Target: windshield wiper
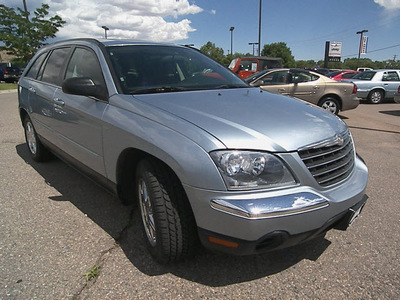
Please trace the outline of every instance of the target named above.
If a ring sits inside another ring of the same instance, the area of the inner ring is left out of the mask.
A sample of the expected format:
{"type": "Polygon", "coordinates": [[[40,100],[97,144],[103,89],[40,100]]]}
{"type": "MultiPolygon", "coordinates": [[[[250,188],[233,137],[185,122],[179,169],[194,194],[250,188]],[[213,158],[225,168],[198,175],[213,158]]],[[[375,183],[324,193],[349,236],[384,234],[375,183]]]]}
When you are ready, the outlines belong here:
{"type": "Polygon", "coordinates": [[[224,89],[239,88],[246,88],[249,86],[243,85],[239,85],[227,84],[223,84],[225,85],[220,85],[215,87],[215,89],[224,89]]]}
{"type": "Polygon", "coordinates": [[[157,87],[142,89],[137,89],[132,91],[131,93],[134,94],[142,94],[157,93],[172,92],[181,91],[185,91],[189,90],[187,88],[179,87],[164,86],[162,87],[157,87]]]}

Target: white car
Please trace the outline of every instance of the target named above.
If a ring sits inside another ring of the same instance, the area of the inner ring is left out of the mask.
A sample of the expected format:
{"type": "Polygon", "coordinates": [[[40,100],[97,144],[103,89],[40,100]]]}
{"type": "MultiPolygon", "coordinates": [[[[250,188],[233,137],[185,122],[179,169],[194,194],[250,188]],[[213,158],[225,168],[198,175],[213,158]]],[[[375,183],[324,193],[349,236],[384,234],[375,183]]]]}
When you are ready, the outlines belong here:
{"type": "Polygon", "coordinates": [[[398,92],[398,90],[400,83],[400,70],[380,69],[382,70],[371,70],[360,73],[353,77],[350,81],[356,84],[358,88],[357,96],[363,99],[367,99],[371,103],[376,104],[380,103],[385,99],[393,99],[398,92]]]}

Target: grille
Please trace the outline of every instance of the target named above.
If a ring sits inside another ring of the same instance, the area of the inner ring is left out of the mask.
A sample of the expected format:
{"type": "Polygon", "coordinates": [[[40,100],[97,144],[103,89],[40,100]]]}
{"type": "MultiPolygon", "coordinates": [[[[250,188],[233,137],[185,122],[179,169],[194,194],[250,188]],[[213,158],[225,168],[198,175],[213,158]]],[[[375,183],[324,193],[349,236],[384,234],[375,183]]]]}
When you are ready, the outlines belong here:
{"type": "Polygon", "coordinates": [[[324,186],[329,186],[341,181],[348,177],[353,169],[354,165],[354,149],[351,137],[349,133],[346,134],[324,143],[320,147],[316,146],[305,149],[299,150],[299,155],[319,185],[324,186]]]}

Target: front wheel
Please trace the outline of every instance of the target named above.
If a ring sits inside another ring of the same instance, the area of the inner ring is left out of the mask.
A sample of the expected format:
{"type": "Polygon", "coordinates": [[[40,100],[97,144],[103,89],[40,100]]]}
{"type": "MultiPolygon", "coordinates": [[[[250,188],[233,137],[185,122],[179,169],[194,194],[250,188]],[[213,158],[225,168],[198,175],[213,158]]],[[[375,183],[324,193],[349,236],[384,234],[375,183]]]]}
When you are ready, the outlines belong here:
{"type": "Polygon", "coordinates": [[[30,118],[27,115],[24,120],[24,124],[25,138],[28,149],[33,160],[37,161],[38,162],[43,162],[49,160],[50,156],[50,153],[40,141],[34,128],[30,118]]]}
{"type": "Polygon", "coordinates": [[[374,104],[378,104],[382,102],[384,96],[382,91],[378,90],[374,90],[372,91],[371,91],[367,98],[369,102],[370,103],[374,104]]]}
{"type": "Polygon", "coordinates": [[[334,98],[330,97],[326,97],[320,101],[319,106],[326,110],[327,111],[337,115],[338,114],[340,109],[339,102],[334,98]]]}
{"type": "Polygon", "coordinates": [[[192,255],[196,249],[197,235],[196,227],[193,215],[185,193],[179,181],[175,175],[161,163],[151,160],[144,160],[139,163],[136,174],[136,181],[137,193],[146,245],[152,256],[160,263],[164,264],[181,260],[192,255]]]}

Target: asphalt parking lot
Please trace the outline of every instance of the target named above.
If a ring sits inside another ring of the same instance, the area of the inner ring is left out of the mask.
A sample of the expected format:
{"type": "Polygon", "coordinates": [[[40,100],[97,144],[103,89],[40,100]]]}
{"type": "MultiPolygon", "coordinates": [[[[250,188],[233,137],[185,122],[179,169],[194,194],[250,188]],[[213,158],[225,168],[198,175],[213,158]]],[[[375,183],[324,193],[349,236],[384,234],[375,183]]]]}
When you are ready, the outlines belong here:
{"type": "Polygon", "coordinates": [[[17,92],[0,93],[0,299],[400,299],[400,108],[400,104],[388,103],[377,105],[361,104],[357,109],[341,113],[341,117],[351,128],[358,152],[368,164],[370,175],[367,192],[369,199],[362,214],[347,232],[331,230],[325,237],[288,249],[251,257],[233,257],[200,250],[195,259],[175,265],[161,266],[152,260],[143,247],[138,211],[120,204],[117,199],[57,159],[40,165],[30,159],[17,111],[17,92]]]}

